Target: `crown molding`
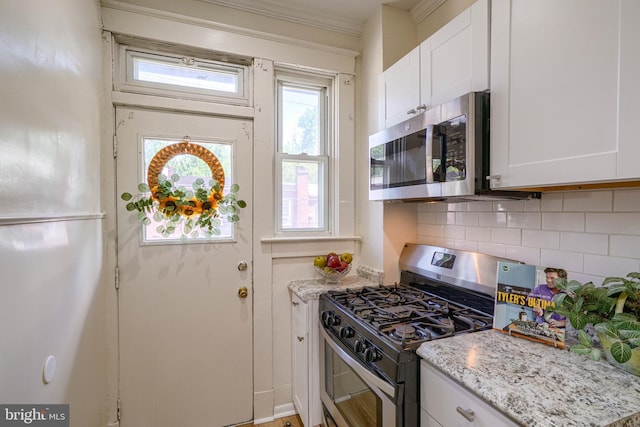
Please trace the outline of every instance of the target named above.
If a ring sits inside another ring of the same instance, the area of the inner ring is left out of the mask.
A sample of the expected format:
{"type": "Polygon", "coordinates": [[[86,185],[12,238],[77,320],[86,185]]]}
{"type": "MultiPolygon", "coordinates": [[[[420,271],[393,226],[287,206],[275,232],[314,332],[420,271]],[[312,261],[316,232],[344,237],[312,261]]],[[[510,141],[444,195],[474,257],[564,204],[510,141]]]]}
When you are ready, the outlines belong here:
{"type": "Polygon", "coordinates": [[[365,23],[343,18],[332,14],[315,11],[311,14],[308,9],[302,6],[295,6],[288,2],[287,3],[276,0],[263,0],[259,2],[260,6],[259,8],[255,6],[256,2],[253,0],[199,0],[204,2],[230,8],[237,9],[242,11],[299,24],[308,25],[327,30],[343,33],[352,36],[360,37],[365,23]],[[285,16],[283,10],[287,11],[285,16]]]}
{"type": "Polygon", "coordinates": [[[135,14],[145,16],[163,19],[175,22],[236,34],[252,37],[264,40],[298,46],[325,52],[354,58],[358,56],[360,52],[353,50],[311,42],[254,30],[211,21],[199,18],[190,17],[160,10],[126,3],[116,0],[101,0],[101,7],[135,14]]]}
{"type": "Polygon", "coordinates": [[[419,23],[436,10],[439,6],[443,4],[446,0],[423,0],[417,5],[411,9],[410,14],[413,21],[417,24],[419,23]]]}

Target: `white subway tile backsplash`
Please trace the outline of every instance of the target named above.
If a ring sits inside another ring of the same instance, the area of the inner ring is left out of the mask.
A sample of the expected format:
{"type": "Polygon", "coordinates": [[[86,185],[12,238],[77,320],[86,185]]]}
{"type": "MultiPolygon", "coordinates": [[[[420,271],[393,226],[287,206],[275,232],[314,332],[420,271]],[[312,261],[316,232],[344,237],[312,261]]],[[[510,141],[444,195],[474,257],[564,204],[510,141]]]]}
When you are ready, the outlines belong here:
{"type": "Polygon", "coordinates": [[[479,252],[495,256],[500,257],[506,258],[506,245],[502,244],[490,243],[482,242],[478,242],[478,250],[479,252]]]}
{"type": "Polygon", "coordinates": [[[585,213],[554,213],[542,212],[542,229],[545,230],[570,231],[575,231],[577,232],[585,230],[585,213]]]}
{"type": "Polygon", "coordinates": [[[582,192],[564,193],[564,198],[563,211],[568,212],[610,212],[612,208],[613,192],[611,191],[580,191],[582,192]]]}
{"type": "Polygon", "coordinates": [[[455,212],[455,221],[456,225],[471,226],[479,226],[479,214],[476,212],[455,212]]]}
{"type": "Polygon", "coordinates": [[[609,245],[608,244],[609,240],[607,234],[594,234],[580,233],[562,232],[560,235],[560,249],[566,251],[581,252],[593,254],[599,254],[604,255],[608,254],[609,245]]]}
{"type": "Polygon", "coordinates": [[[446,225],[448,226],[444,226],[444,237],[451,239],[465,239],[465,227],[461,226],[460,226],[446,225]]]}
{"type": "Polygon", "coordinates": [[[561,193],[543,193],[541,197],[541,212],[557,212],[562,211],[563,205],[564,193],[560,192],[561,193]]]}
{"type": "Polygon", "coordinates": [[[430,224],[436,223],[435,219],[436,217],[436,213],[434,212],[418,212],[417,214],[418,222],[419,224],[426,223],[432,223],[430,224]]]}
{"type": "Polygon", "coordinates": [[[612,235],[610,238],[610,246],[611,246],[609,255],[614,256],[637,258],[640,258],[640,236],[618,235],[612,235]]]}
{"type": "Polygon", "coordinates": [[[585,266],[583,271],[588,274],[605,277],[624,277],[630,272],[636,272],[640,271],[640,260],[636,259],[609,256],[585,255],[585,266]]]}
{"type": "Polygon", "coordinates": [[[562,268],[568,271],[583,271],[584,259],[585,255],[581,253],[560,251],[545,249],[541,249],[541,265],[545,267],[551,267],[562,268]]]}
{"type": "Polygon", "coordinates": [[[440,225],[428,224],[418,224],[418,235],[428,236],[433,237],[444,237],[444,226],[440,225]]]}
{"type": "Polygon", "coordinates": [[[491,228],[485,227],[466,227],[466,239],[472,241],[478,241],[491,242],[491,228]]]}
{"type": "Polygon", "coordinates": [[[478,250],[478,242],[467,240],[456,240],[454,244],[455,249],[468,251],[477,252],[478,250]]]}
{"type": "Polygon", "coordinates": [[[524,208],[525,212],[540,212],[541,210],[541,200],[539,199],[529,199],[524,202],[524,208]]]}
{"type": "Polygon", "coordinates": [[[532,229],[541,229],[541,213],[521,212],[507,212],[507,227],[511,228],[532,229]]]}
{"type": "Polygon", "coordinates": [[[501,243],[511,245],[521,245],[521,230],[519,229],[493,228],[495,229],[491,229],[491,241],[494,243],[501,243]]]}
{"type": "Polygon", "coordinates": [[[508,212],[520,211],[524,211],[524,201],[520,200],[514,201],[513,199],[508,201],[494,202],[493,206],[493,210],[503,212],[510,211],[508,212]]]}
{"type": "Polygon", "coordinates": [[[586,231],[594,233],[627,234],[640,235],[640,213],[586,213],[586,231]]]}
{"type": "Polygon", "coordinates": [[[469,202],[452,204],[436,203],[418,204],[418,241],[422,243],[481,252],[543,266],[556,266],[564,268],[569,272],[569,278],[584,282],[592,281],[599,286],[605,276],[623,276],[632,271],[640,271],[640,189],[621,189],[615,190],[543,193],[541,200],[498,202],[469,202]]]}
{"type": "Polygon", "coordinates": [[[455,224],[456,222],[456,213],[454,212],[440,212],[435,214],[435,223],[438,224],[455,224]]]}
{"type": "Polygon", "coordinates": [[[640,190],[615,190],[613,196],[614,200],[613,205],[613,212],[640,212],[640,190]]]}
{"type": "Polygon", "coordinates": [[[470,212],[489,212],[493,211],[493,203],[491,202],[485,201],[481,202],[479,201],[477,202],[468,202],[467,205],[467,210],[470,212]]]}
{"type": "Polygon", "coordinates": [[[559,249],[560,236],[560,232],[551,231],[529,230],[522,230],[522,245],[529,247],[534,247],[546,249],[559,249]]]}
{"type": "Polygon", "coordinates": [[[506,217],[506,212],[499,212],[485,213],[483,212],[478,214],[479,221],[478,225],[484,227],[506,227],[507,221],[506,222],[507,215],[506,217]]]}
{"type": "Polygon", "coordinates": [[[506,256],[507,258],[533,265],[540,265],[540,254],[541,250],[537,248],[533,248],[521,246],[506,246],[506,256]]]}

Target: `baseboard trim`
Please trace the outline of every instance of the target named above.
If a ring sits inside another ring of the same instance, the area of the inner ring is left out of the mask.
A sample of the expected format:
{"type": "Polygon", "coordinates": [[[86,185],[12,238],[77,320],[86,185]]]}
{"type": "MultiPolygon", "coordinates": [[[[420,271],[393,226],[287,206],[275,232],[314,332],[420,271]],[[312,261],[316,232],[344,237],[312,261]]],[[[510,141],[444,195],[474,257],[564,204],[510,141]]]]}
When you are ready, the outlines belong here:
{"type": "Polygon", "coordinates": [[[293,403],[293,402],[287,404],[274,407],[274,418],[276,419],[285,417],[297,414],[297,412],[293,403]]]}

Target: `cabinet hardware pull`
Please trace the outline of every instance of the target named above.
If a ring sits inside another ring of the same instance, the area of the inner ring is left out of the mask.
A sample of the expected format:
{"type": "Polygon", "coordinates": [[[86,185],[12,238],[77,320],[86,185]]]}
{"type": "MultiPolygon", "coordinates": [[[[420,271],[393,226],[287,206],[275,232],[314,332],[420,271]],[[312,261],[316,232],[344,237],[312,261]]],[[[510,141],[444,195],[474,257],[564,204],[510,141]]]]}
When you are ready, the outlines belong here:
{"type": "Polygon", "coordinates": [[[487,178],[485,179],[490,180],[495,180],[499,181],[501,179],[501,175],[490,175],[485,177],[487,178]]]}
{"type": "Polygon", "coordinates": [[[298,341],[301,342],[305,339],[304,338],[303,336],[297,336],[298,341]]]}
{"type": "Polygon", "coordinates": [[[294,306],[298,306],[300,304],[298,302],[294,301],[292,301],[292,305],[294,306]]]}
{"type": "Polygon", "coordinates": [[[472,422],[474,421],[475,412],[471,409],[462,409],[460,406],[456,407],[456,411],[466,419],[467,421],[472,422]]]}
{"type": "Polygon", "coordinates": [[[416,109],[411,108],[413,109],[408,110],[406,114],[414,114],[416,113],[416,109]]]}
{"type": "Polygon", "coordinates": [[[425,111],[429,108],[424,104],[418,106],[417,105],[416,110],[421,110],[425,111]]]}

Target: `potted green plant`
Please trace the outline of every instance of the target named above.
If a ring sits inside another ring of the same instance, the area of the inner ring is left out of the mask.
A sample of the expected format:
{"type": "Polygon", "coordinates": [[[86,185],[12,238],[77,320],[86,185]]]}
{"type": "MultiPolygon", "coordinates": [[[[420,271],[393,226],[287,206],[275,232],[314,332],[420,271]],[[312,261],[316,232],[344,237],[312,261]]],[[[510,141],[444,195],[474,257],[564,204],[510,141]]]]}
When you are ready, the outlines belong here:
{"type": "Polygon", "coordinates": [[[603,282],[601,287],[597,287],[591,282],[583,284],[575,280],[557,279],[556,286],[562,291],[553,298],[554,306],[551,310],[566,317],[574,328],[578,331],[578,343],[570,347],[572,352],[586,355],[595,360],[600,360],[602,352],[608,362],[640,377],[640,273],[633,272],[624,277],[607,277],[603,282]],[[592,338],[585,330],[588,325],[592,325],[600,341],[600,348],[596,347],[592,338]]]}

